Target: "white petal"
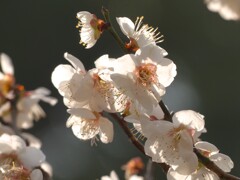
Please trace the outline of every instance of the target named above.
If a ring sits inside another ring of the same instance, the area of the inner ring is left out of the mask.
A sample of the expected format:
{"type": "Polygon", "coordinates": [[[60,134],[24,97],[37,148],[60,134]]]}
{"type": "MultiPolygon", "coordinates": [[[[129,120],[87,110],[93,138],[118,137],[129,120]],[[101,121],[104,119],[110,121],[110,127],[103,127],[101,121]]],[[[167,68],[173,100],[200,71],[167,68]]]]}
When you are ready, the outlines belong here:
{"type": "Polygon", "coordinates": [[[31,169],[35,167],[40,166],[41,163],[45,161],[45,156],[42,151],[33,147],[26,147],[25,151],[22,151],[19,155],[20,158],[24,164],[27,168],[31,169]]]}
{"type": "Polygon", "coordinates": [[[136,62],[136,59],[134,55],[130,54],[127,54],[113,61],[114,65],[114,73],[116,73],[126,75],[130,72],[131,73],[133,73],[136,67],[135,60],[136,62]]]}
{"type": "Polygon", "coordinates": [[[99,120],[100,131],[99,134],[100,138],[103,143],[108,143],[112,142],[114,133],[113,126],[112,122],[107,119],[108,118],[101,117],[99,120]]]}
{"type": "Polygon", "coordinates": [[[198,159],[196,155],[194,154],[196,153],[189,153],[187,154],[186,152],[184,159],[182,159],[182,162],[181,160],[175,170],[181,174],[186,175],[188,175],[192,173],[197,170],[198,164],[198,159]]]}
{"type": "Polygon", "coordinates": [[[120,28],[125,35],[129,37],[131,37],[133,35],[135,26],[134,24],[129,18],[125,17],[120,17],[115,19],[117,20],[117,21],[120,27],[120,28]]]}
{"type": "Polygon", "coordinates": [[[74,56],[66,52],[64,54],[64,58],[69,61],[72,65],[77,71],[78,72],[86,73],[85,72],[85,68],[82,62],[74,56]]]}
{"type": "Polygon", "coordinates": [[[174,77],[175,77],[177,73],[176,69],[176,65],[171,60],[166,58],[162,58],[160,63],[157,66],[157,70],[158,80],[162,85],[166,87],[170,85],[174,79],[174,77]]]}
{"type": "Polygon", "coordinates": [[[111,62],[109,59],[109,58],[108,54],[104,54],[106,55],[103,55],[97,59],[94,63],[96,68],[99,69],[101,69],[109,67],[109,66],[111,62]]]}
{"type": "Polygon", "coordinates": [[[89,109],[81,108],[70,108],[72,109],[68,109],[67,112],[73,115],[86,119],[96,119],[96,117],[89,109]]]}
{"type": "Polygon", "coordinates": [[[87,11],[81,11],[77,13],[77,17],[81,22],[85,24],[86,23],[90,23],[91,19],[92,21],[93,16],[94,15],[87,11]]]}
{"type": "Polygon", "coordinates": [[[4,153],[8,153],[13,151],[12,147],[9,145],[5,143],[0,142],[0,154],[4,153]]]}
{"type": "Polygon", "coordinates": [[[14,135],[3,134],[0,138],[0,143],[5,143],[9,145],[9,147],[10,145],[12,149],[16,151],[20,151],[24,149],[25,149],[26,145],[23,139],[18,136],[14,135]]]}
{"type": "Polygon", "coordinates": [[[52,92],[48,89],[44,87],[40,87],[36,89],[32,92],[35,94],[48,95],[52,92]]]}
{"type": "Polygon", "coordinates": [[[205,141],[200,141],[196,143],[195,142],[195,147],[200,150],[209,152],[211,154],[209,155],[217,154],[219,151],[217,147],[210,143],[205,141]]]}
{"type": "Polygon", "coordinates": [[[175,126],[180,126],[178,125],[183,124],[185,125],[190,127],[188,128],[192,128],[198,130],[196,131],[200,131],[204,129],[205,122],[203,118],[204,116],[194,111],[190,110],[181,110],[183,111],[176,112],[173,117],[173,124],[174,122],[175,126]]]}
{"type": "Polygon", "coordinates": [[[91,99],[93,95],[94,87],[94,82],[90,73],[92,71],[88,71],[88,72],[81,80],[81,77],[79,76],[74,77],[71,81],[70,87],[71,93],[72,98],[77,101],[84,104],[84,102],[89,102],[91,99]]]}
{"type": "Polygon", "coordinates": [[[32,127],[33,127],[33,119],[28,113],[22,112],[23,113],[18,113],[17,118],[17,123],[16,123],[18,128],[23,129],[28,129],[32,127]]]}
{"type": "Polygon", "coordinates": [[[4,53],[1,53],[0,56],[1,65],[2,71],[6,74],[14,75],[14,68],[11,60],[9,56],[4,53]]]}
{"type": "Polygon", "coordinates": [[[61,83],[63,82],[67,82],[71,80],[73,76],[76,72],[73,68],[72,66],[68,65],[58,65],[54,70],[52,73],[51,79],[54,86],[58,89],[59,89],[59,93],[63,96],[65,92],[61,91],[59,88],[61,87],[61,83]]]}
{"type": "Polygon", "coordinates": [[[234,164],[230,157],[224,154],[220,153],[210,156],[210,160],[211,160],[221,169],[226,172],[230,172],[234,165],[234,164]]]}
{"type": "Polygon", "coordinates": [[[132,175],[129,179],[130,180],[143,180],[145,179],[141,176],[136,175],[132,175]]]}
{"type": "Polygon", "coordinates": [[[143,47],[136,52],[136,57],[141,60],[143,61],[150,60],[154,62],[159,62],[159,60],[160,60],[166,55],[166,51],[160,47],[156,45],[152,44],[150,44],[148,45],[143,47]]]}
{"type": "Polygon", "coordinates": [[[51,178],[53,174],[53,171],[51,166],[48,162],[43,162],[41,165],[41,167],[51,178]]]}
{"type": "Polygon", "coordinates": [[[35,169],[31,172],[30,176],[31,180],[43,180],[43,175],[41,171],[42,170],[36,169],[35,169]]]}
{"type": "Polygon", "coordinates": [[[176,171],[171,168],[169,168],[167,175],[167,179],[170,180],[191,180],[187,178],[189,177],[187,176],[192,176],[190,175],[184,175],[180,174],[176,171]]]}

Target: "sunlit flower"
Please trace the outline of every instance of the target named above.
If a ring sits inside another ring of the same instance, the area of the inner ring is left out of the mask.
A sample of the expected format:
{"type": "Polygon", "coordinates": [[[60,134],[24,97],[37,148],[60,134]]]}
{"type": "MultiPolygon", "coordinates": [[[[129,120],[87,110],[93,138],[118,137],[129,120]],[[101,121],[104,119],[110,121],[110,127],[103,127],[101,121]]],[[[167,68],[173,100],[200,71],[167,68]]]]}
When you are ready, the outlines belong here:
{"type": "Polygon", "coordinates": [[[173,80],[176,75],[176,66],[171,60],[164,57],[164,50],[157,46],[150,44],[137,51],[135,55],[129,54],[121,57],[117,59],[114,68],[114,73],[110,76],[118,88],[128,96],[132,100],[131,103],[140,105],[147,109],[151,112],[154,106],[158,106],[157,105],[161,98],[165,93],[165,87],[169,86],[173,80]]]}
{"type": "Polygon", "coordinates": [[[15,178],[41,180],[43,179],[42,172],[38,169],[33,169],[37,167],[38,167],[43,163],[45,159],[45,155],[42,152],[42,151],[33,147],[27,147],[25,143],[20,137],[13,135],[12,136],[5,134],[3,134],[0,138],[0,179],[17,179],[15,178]]]}
{"type": "Polygon", "coordinates": [[[68,111],[71,115],[67,121],[66,125],[68,126],[66,127],[71,127],[74,134],[77,138],[84,140],[90,140],[91,138],[91,144],[95,144],[98,139],[97,135],[99,135],[100,139],[103,143],[108,143],[112,142],[113,138],[114,131],[113,130],[113,125],[111,121],[104,117],[98,112],[93,111],[88,108],[73,108],[68,110],[68,111]]]}
{"type": "Polygon", "coordinates": [[[201,154],[208,158],[212,161],[221,169],[226,172],[230,172],[234,165],[234,164],[229,156],[226,155],[218,152],[220,151],[212,144],[208,142],[202,141],[200,141],[196,143],[195,146],[199,151],[201,154]]]}
{"type": "Polygon", "coordinates": [[[205,0],[205,4],[206,3],[209,10],[214,12],[218,12],[222,18],[224,18],[226,20],[239,20],[240,18],[240,1],[238,0],[205,0]]]}
{"type": "Polygon", "coordinates": [[[198,159],[193,150],[193,146],[194,142],[193,138],[195,133],[203,130],[204,128],[204,123],[203,116],[196,112],[189,110],[181,111],[174,114],[173,118],[173,123],[166,121],[150,121],[142,120],[141,124],[143,133],[147,140],[144,146],[146,154],[151,157],[154,162],[165,163],[169,165],[176,171],[182,174],[186,175],[191,173],[195,171],[198,165],[198,159]]]}
{"type": "Polygon", "coordinates": [[[142,24],[143,17],[138,17],[135,23],[135,25],[129,18],[125,17],[120,17],[116,19],[123,33],[129,38],[130,42],[126,44],[126,48],[129,50],[134,52],[143,47],[152,43],[155,44],[163,41],[162,38],[164,36],[160,36],[160,32],[157,32],[157,28],[155,29],[152,27],[150,27],[146,24],[142,24]]]}
{"type": "Polygon", "coordinates": [[[80,36],[81,40],[80,43],[84,45],[87,49],[90,48],[95,45],[96,42],[100,37],[103,31],[106,26],[105,22],[102,20],[97,18],[96,15],[90,13],[86,11],[82,11],[77,13],[77,17],[79,20],[79,24],[78,22],[77,28],[79,28],[80,36]]]}
{"type": "Polygon", "coordinates": [[[111,61],[108,55],[104,55],[99,58],[95,61],[96,68],[90,70],[86,72],[84,67],[80,60],[69,54],[65,52],[64,56],[73,66],[67,65],[60,65],[56,67],[52,74],[52,81],[54,85],[59,91],[60,95],[64,96],[64,104],[70,108],[79,108],[88,105],[92,109],[99,112],[103,110],[110,112],[118,112],[122,111],[125,107],[126,101],[126,96],[117,89],[114,85],[110,77],[112,73],[111,66],[110,67],[111,61]]]}

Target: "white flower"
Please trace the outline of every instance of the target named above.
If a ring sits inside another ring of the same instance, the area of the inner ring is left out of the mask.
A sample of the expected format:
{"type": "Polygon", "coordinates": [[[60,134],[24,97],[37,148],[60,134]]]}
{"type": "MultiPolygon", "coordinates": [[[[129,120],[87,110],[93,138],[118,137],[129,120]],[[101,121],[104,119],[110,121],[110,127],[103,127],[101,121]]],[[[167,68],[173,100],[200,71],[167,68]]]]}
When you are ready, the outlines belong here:
{"type": "Polygon", "coordinates": [[[209,10],[214,12],[218,12],[222,18],[224,18],[226,20],[239,20],[240,18],[240,1],[238,0],[205,0],[205,4],[206,3],[209,10]]]}
{"type": "Polygon", "coordinates": [[[87,140],[91,139],[93,145],[95,142],[95,140],[98,140],[97,135],[99,135],[100,139],[103,143],[108,143],[112,142],[113,138],[113,126],[112,122],[105,118],[99,113],[91,110],[87,108],[73,108],[68,110],[68,111],[71,115],[67,121],[66,125],[68,126],[66,127],[72,127],[73,132],[76,137],[83,140],[87,140]]]}
{"type": "Polygon", "coordinates": [[[104,55],[99,58],[95,62],[97,68],[92,69],[86,72],[82,62],[73,56],[65,52],[65,58],[73,65],[60,65],[56,67],[52,74],[52,81],[54,85],[59,91],[60,95],[64,96],[64,101],[65,105],[71,108],[83,107],[84,105],[88,105],[94,110],[99,112],[103,110],[110,112],[118,112],[122,111],[125,107],[126,102],[126,98],[114,85],[109,75],[112,73],[111,67],[111,63],[110,59],[108,55],[104,55]]]}
{"type": "Polygon", "coordinates": [[[213,172],[207,169],[206,167],[202,166],[197,169],[197,170],[190,174],[186,175],[181,174],[176,171],[173,170],[173,168],[171,168],[168,170],[167,177],[168,180],[220,180],[220,178],[213,172]]]}
{"type": "Polygon", "coordinates": [[[3,134],[0,138],[0,171],[0,179],[5,179],[3,178],[11,179],[22,177],[23,179],[31,177],[31,179],[36,180],[42,180],[43,178],[41,171],[36,169],[34,171],[34,168],[40,166],[42,162],[43,163],[45,159],[45,155],[42,152],[42,151],[33,147],[27,147],[25,143],[20,137],[13,135],[12,136],[5,134],[3,134]]]}
{"type": "Polygon", "coordinates": [[[11,60],[6,54],[2,53],[0,56],[1,66],[4,73],[0,72],[0,110],[0,117],[7,123],[12,123],[12,111],[16,116],[16,123],[18,128],[30,128],[33,124],[32,120],[39,120],[40,118],[45,116],[45,114],[41,107],[39,106],[38,102],[41,100],[50,104],[54,106],[57,102],[57,99],[47,96],[51,93],[48,89],[44,88],[39,88],[33,91],[26,91],[24,86],[15,83],[14,72],[14,68],[11,60]],[[16,102],[16,107],[10,107],[14,104],[11,102],[16,102]],[[15,112],[16,108],[17,112],[15,112]]]}
{"type": "Polygon", "coordinates": [[[129,38],[130,41],[127,45],[126,43],[126,48],[132,51],[135,51],[143,47],[152,43],[155,44],[163,41],[161,38],[164,36],[159,36],[160,34],[161,33],[157,32],[157,28],[155,29],[151,27],[150,27],[146,24],[142,25],[142,23],[143,17],[138,17],[135,23],[135,25],[129,18],[125,17],[118,17],[120,18],[116,18],[119,25],[123,33],[129,38]]]}
{"type": "Polygon", "coordinates": [[[112,79],[118,88],[131,99],[133,104],[138,104],[151,112],[153,107],[157,105],[161,98],[165,93],[165,87],[169,86],[173,80],[176,75],[176,65],[170,60],[164,57],[164,50],[157,46],[150,44],[137,51],[135,55],[128,54],[123,56],[119,58],[115,61],[114,72],[111,76],[112,79]]]}
{"type": "Polygon", "coordinates": [[[226,172],[230,172],[234,165],[234,164],[229,156],[226,155],[218,152],[220,151],[212,144],[204,141],[200,141],[196,143],[195,146],[203,155],[207,157],[212,161],[221,169],[226,172]]]}
{"type": "Polygon", "coordinates": [[[204,123],[203,116],[193,111],[189,110],[181,111],[174,114],[173,118],[173,123],[166,121],[148,121],[142,120],[141,124],[143,133],[147,140],[144,147],[145,149],[145,153],[152,158],[153,161],[161,163],[166,163],[172,167],[173,169],[182,174],[189,174],[193,172],[197,168],[198,164],[198,159],[193,150],[193,145],[194,141],[193,138],[195,133],[203,130],[204,128],[204,123]]]}
{"type": "Polygon", "coordinates": [[[95,45],[96,41],[100,38],[101,33],[103,32],[103,28],[105,25],[104,21],[100,19],[98,19],[95,15],[90,13],[86,11],[82,11],[77,13],[77,17],[79,20],[79,24],[78,22],[77,28],[79,28],[80,36],[81,40],[80,43],[87,47],[85,48],[88,49],[95,45]]]}
{"type": "Polygon", "coordinates": [[[18,101],[17,106],[17,112],[18,110],[17,117],[17,127],[20,128],[27,129],[32,127],[33,125],[33,120],[37,120],[36,121],[42,118],[46,115],[44,111],[39,104],[39,102],[40,100],[45,102],[48,103],[53,106],[54,105],[57,103],[57,99],[52,97],[49,97],[50,91],[47,89],[42,87],[32,91],[28,91],[25,96],[24,96],[18,101]]]}

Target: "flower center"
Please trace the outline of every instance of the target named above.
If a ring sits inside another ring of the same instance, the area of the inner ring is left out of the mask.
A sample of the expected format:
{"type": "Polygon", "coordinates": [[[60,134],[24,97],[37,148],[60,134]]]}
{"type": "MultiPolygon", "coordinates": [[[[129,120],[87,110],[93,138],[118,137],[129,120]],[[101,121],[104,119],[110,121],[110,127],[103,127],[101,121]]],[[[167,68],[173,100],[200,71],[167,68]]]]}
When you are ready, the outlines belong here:
{"type": "Polygon", "coordinates": [[[93,74],[94,88],[102,95],[107,97],[110,92],[110,91],[113,87],[113,85],[111,83],[107,82],[100,78],[98,74],[93,74]]]}
{"type": "Polygon", "coordinates": [[[157,82],[157,77],[156,72],[157,68],[156,65],[148,63],[149,64],[144,64],[136,68],[135,73],[137,77],[138,83],[142,84],[143,86],[148,87],[153,83],[156,84],[157,82]]]}
{"type": "Polygon", "coordinates": [[[0,157],[0,179],[13,180],[13,179],[30,180],[30,172],[25,168],[24,167],[16,154],[12,153],[10,154],[1,154],[0,157]]]}
{"type": "Polygon", "coordinates": [[[125,48],[130,52],[136,52],[139,48],[139,47],[136,40],[135,39],[130,37],[130,42],[125,44],[125,48]]]}

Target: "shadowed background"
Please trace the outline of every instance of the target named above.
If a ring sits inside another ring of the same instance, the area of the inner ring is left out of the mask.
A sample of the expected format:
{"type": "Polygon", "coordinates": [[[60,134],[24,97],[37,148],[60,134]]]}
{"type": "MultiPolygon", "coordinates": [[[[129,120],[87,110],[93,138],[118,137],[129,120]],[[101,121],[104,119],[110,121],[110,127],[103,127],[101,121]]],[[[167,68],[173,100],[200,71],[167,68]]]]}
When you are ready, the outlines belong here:
{"type": "MultiPolygon", "coordinates": [[[[5,52],[11,57],[14,63],[17,82],[25,85],[26,89],[31,90],[41,86],[51,89],[53,95],[59,99],[59,103],[54,107],[41,103],[47,114],[47,118],[40,120],[30,131],[42,140],[42,149],[53,167],[54,173],[53,179],[60,180],[94,180],[111,172],[114,168],[122,178],[123,173],[120,167],[131,158],[142,154],[132,145],[117,124],[115,124],[115,137],[113,143],[107,145],[99,143],[97,147],[91,147],[89,142],[84,142],[75,138],[71,130],[64,127],[68,116],[66,109],[62,102],[62,98],[52,84],[50,79],[52,70],[59,64],[67,63],[63,57],[63,53],[67,51],[82,60],[87,70],[92,68],[94,60],[104,54],[108,54],[114,58],[124,55],[107,31],[91,50],[85,50],[79,43],[79,33],[75,27],[77,23],[76,13],[80,11],[88,11],[94,13],[101,19],[101,11],[102,4],[110,10],[113,24],[120,33],[114,17],[126,16],[135,21],[137,16],[144,16],[144,22],[160,29],[165,41],[159,45],[168,51],[168,57],[176,63],[178,74],[174,81],[167,91],[164,101],[172,111],[191,109],[199,112],[205,116],[208,133],[202,136],[203,139],[214,144],[224,153],[228,155],[233,159],[235,166],[232,173],[240,177],[240,129],[239,105],[240,101],[240,73],[239,69],[240,65],[240,22],[225,21],[218,14],[209,12],[202,1],[183,0],[179,1],[173,0],[55,0],[0,0],[0,52],[5,52]]],[[[166,179],[160,169],[156,169],[157,176],[166,179]]],[[[127,39],[121,34],[121,38],[127,39]]],[[[145,163],[148,158],[144,158],[145,163]]]]}

